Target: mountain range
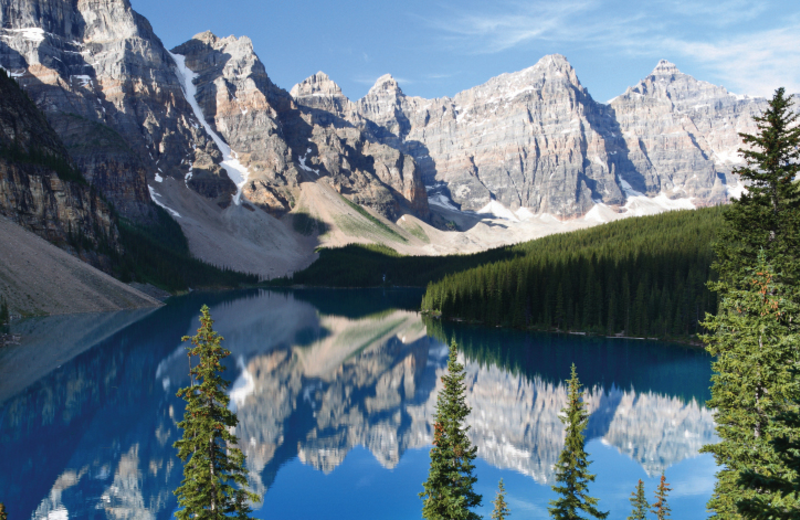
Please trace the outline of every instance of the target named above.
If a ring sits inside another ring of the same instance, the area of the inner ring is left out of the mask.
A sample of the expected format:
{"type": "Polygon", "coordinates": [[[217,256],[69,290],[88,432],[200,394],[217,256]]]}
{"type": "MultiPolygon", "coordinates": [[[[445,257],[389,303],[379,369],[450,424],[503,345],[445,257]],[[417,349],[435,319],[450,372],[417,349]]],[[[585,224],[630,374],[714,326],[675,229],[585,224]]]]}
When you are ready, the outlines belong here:
{"type": "MultiPolygon", "coordinates": [[[[607,103],[595,102],[564,55],[548,55],[526,70],[502,75],[450,97],[427,99],[406,95],[390,75],[382,76],[362,99],[353,101],[322,71],[285,90],[273,84],[247,36],[220,38],[207,31],[168,51],[145,18],[134,11],[127,0],[1,0],[0,9],[0,64],[37,106],[54,132],[47,142],[81,172],[88,185],[103,197],[91,215],[82,210],[91,194],[72,196],[58,212],[42,198],[34,185],[8,173],[12,159],[0,158],[0,213],[52,241],[66,243],[64,236],[53,238],[53,229],[108,227],[107,205],[125,220],[145,226],[157,220],[154,204],[165,208],[185,233],[192,255],[210,263],[271,278],[308,266],[316,257],[315,247],[378,241],[409,255],[469,252],[631,216],[724,203],[743,189],[732,169],[741,164],[739,132],[756,133],[754,118],[766,108],[765,99],[740,96],[685,74],[664,59],[644,79],[607,103]],[[33,211],[21,201],[41,199],[33,211]]],[[[115,230],[105,230],[114,247],[115,230]]],[[[30,113],[29,124],[44,125],[30,113]]]]}

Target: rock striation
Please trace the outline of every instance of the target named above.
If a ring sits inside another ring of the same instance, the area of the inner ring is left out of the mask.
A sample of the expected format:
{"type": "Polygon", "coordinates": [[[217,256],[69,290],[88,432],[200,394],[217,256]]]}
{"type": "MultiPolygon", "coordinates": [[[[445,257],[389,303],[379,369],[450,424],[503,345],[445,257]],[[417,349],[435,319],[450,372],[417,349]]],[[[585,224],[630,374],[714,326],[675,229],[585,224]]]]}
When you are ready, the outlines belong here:
{"type": "Polygon", "coordinates": [[[193,168],[196,190],[226,206],[235,188],[219,165],[220,151],[198,124],[182,92],[173,61],[145,18],[133,11],[127,0],[58,0],[44,4],[30,0],[13,0],[0,5],[0,64],[14,75],[62,136],[78,166],[125,217],[146,222],[153,216],[146,182],[157,175],[183,178],[193,168]]]}
{"type": "MultiPolygon", "coordinates": [[[[0,5],[0,65],[16,78],[44,114],[87,181],[126,218],[144,224],[155,218],[151,202],[167,206],[187,234],[194,255],[233,268],[232,251],[253,251],[250,271],[269,248],[258,232],[266,226],[273,235],[291,235],[290,225],[278,220],[297,206],[305,184],[334,192],[395,222],[406,213],[443,228],[467,220],[470,228],[481,218],[462,211],[487,212],[508,220],[532,222],[531,226],[507,232],[515,240],[529,238],[536,215],[550,215],[548,223],[591,216],[596,207],[600,220],[724,202],[743,188],[731,170],[741,163],[739,132],[756,132],[752,116],[764,111],[766,100],[739,96],[680,72],[674,64],[662,60],[648,76],[608,103],[595,102],[564,55],[547,55],[530,68],[500,76],[450,97],[426,99],[406,95],[391,75],[382,76],[362,99],[351,102],[333,80],[320,71],[286,91],[272,83],[249,38],[220,38],[206,31],[168,52],[146,19],[133,10],[128,0],[7,0],[0,5]],[[221,242],[202,231],[210,219],[235,241],[210,253],[197,244],[221,242]]],[[[305,243],[290,246],[295,257],[307,259],[305,243]]],[[[325,225],[338,227],[336,216],[325,225]]]]}
{"type": "Polygon", "coordinates": [[[362,99],[352,104],[338,91],[322,86],[304,95],[299,85],[292,90],[299,104],[325,110],[369,131],[379,141],[414,157],[432,200],[452,201],[463,210],[480,211],[496,201],[513,211],[523,207],[535,214],[547,213],[563,219],[584,215],[599,202],[623,212],[633,197],[666,197],[666,201],[684,199],[695,206],[724,202],[739,183],[730,170],[742,162],[736,150],[742,145],[738,133],[757,131],[752,118],[767,106],[764,99],[739,96],[680,72],[675,65],[662,60],[649,76],[607,104],[597,103],[579,81],[576,72],[563,55],[549,55],[525,70],[492,78],[484,84],[449,97],[430,99],[406,96],[391,75],[382,76],[362,99]]]}
{"type": "Polygon", "coordinates": [[[41,113],[16,83],[4,73],[0,73],[0,214],[52,243],[73,253],[97,267],[110,270],[108,252],[121,252],[118,232],[110,208],[97,191],[91,188],[76,167],[58,136],[41,113]]]}
{"type": "Polygon", "coordinates": [[[325,181],[353,201],[372,208],[394,221],[407,211],[425,220],[428,216],[427,197],[413,158],[396,149],[381,143],[342,116],[344,111],[349,118],[357,117],[355,106],[344,97],[339,87],[323,74],[313,76],[294,88],[292,96],[272,83],[259,59],[254,52],[249,38],[219,38],[208,31],[173,49],[174,53],[184,56],[186,65],[195,74],[196,98],[204,116],[235,152],[238,159],[249,171],[243,190],[244,197],[277,217],[293,208],[297,185],[302,181],[325,181]],[[313,103],[314,98],[326,103],[318,106],[313,103]]]}

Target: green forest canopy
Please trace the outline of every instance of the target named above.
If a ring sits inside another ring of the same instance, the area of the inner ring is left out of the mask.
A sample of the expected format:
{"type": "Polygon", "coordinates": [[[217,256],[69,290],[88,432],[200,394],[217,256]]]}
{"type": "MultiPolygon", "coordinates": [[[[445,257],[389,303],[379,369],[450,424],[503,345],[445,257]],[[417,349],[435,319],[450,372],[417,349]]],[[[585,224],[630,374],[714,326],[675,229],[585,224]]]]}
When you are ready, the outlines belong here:
{"type": "Polygon", "coordinates": [[[319,259],[307,269],[296,273],[292,278],[273,281],[275,285],[297,284],[336,287],[391,285],[428,287],[422,302],[423,311],[441,313],[444,317],[504,326],[590,331],[652,337],[684,337],[696,334],[705,313],[716,311],[716,297],[706,289],[705,283],[712,275],[710,267],[713,256],[711,244],[722,221],[723,208],[715,207],[627,219],[583,230],[554,235],[527,242],[470,255],[428,256],[403,256],[385,245],[355,245],[321,250],[319,259]]]}

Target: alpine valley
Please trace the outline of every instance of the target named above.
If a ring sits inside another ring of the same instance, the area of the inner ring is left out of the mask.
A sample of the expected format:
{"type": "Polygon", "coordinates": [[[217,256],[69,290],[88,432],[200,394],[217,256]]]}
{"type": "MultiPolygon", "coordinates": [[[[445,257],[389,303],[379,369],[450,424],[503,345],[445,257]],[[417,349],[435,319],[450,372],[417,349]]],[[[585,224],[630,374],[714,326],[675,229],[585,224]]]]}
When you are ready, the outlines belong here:
{"type": "Polygon", "coordinates": [[[265,279],[285,275],[311,264],[319,246],[382,242],[402,254],[433,255],[477,251],[627,217],[723,203],[743,189],[732,169],[741,163],[739,132],[756,132],[753,116],[765,110],[766,100],[738,95],[685,74],[664,59],[638,83],[607,103],[595,102],[564,55],[548,55],[523,71],[505,74],[451,97],[428,99],[406,96],[391,75],[382,76],[361,100],[349,100],[333,80],[321,71],[286,90],[273,83],[247,37],[219,37],[207,31],[168,51],[145,19],[125,0],[1,0],[0,5],[0,65],[22,90],[7,81],[0,102],[0,212],[9,220],[114,275],[111,258],[126,254],[118,226],[162,227],[165,213],[179,225],[190,255],[209,264],[265,279]],[[38,109],[23,108],[30,99],[38,109]]]}

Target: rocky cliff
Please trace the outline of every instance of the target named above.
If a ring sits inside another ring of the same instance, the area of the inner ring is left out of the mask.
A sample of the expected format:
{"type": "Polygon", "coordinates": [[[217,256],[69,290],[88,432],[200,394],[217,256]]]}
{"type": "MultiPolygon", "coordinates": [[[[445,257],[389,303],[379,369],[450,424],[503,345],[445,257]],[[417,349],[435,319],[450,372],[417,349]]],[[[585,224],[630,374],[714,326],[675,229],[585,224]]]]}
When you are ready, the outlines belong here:
{"type": "MultiPolygon", "coordinates": [[[[127,0],[5,0],[0,6],[0,64],[12,73],[44,113],[84,176],[123,216],[141,223],[153,218],[150,200],[168,208],[187,236],[193,254],[213,263],[274,276],[309,264],[314,246],[371,240],[343,224],[341,196],[395,223],[405,214],[470,232],[445,242],[437,252],[486,248],[556,232],[556,224],[571,220],[581,227],[622,217],[723,202],[743,188],[730,170],[740,162],[738,132],[755,132],[752,116],[764,110],[765,100],[737,96],[681,73],[673,64],[661,61],[652,73],[609,103],[595,102],[564,55],[546,56],[525,70],[502,75],[450,97],[429,99],[407,96],[391,76],[382,76],[362,99],[351,102],[332,79],[319,72],[286,91],[272,83],[249,38],[220,38],[206,31],[169,52],[127,0]],[[290,211],[314,218],[311,203],[333,201],[319,213],[333,216],[315,226],[308,240],[293,231],[294,218],[279,220],[290,211]],[[528,223],[496,232],[493,216],[528,223]],[[275,250],[290,255],[264,261],[275,250]]],[[[422,242],[410,245],[407,253],[430,253],[422,242]]]]}
{"type": "MultiPolygon", "coordinates": [[[[367,130],[380,141],[415,158],[433,203],[447,205],[452,201],[463,210],[490,211],[496,208],[495,201],[524,219],[532,214],[547,213],[563,219],[584,215],[599,203],[635,215],[637,199],[650,198],[661,210],[706,205],[725,201],[740,188],[730,169],[742,162],[736,151],[740,144],[739,132],[755,132],[752,116],[764,110],[766,100],[732,95],[724,89],[682,74],[674,65],[663,60],[647,78],[607,104],[596,102],[581,84],[576,73],[563,55],[550,55],[523,71],[501,75],[451,98],[426,99],[406,96],[391,75],[380,77],[365,97],[354,104],[335,91],[320,89],[311,96],[295,96],[298,102],[338,115],[367,130]]],[[[297,86],[291,93],[302,93],[297,86]]]]}
{"type": "Polygon", "coordinates": [[[394,148],[380,143],[344,117],[342,110],[353,116],[356,108],[341,93],[339,87],[326,76],[318,74],[295,87],[292,96],[272,83],[248,38],[219,38],[207,31],[172,50],[185,58],[186,67],[194,73],[195,98],[205,118],[235,152],[237,158],[248,170],[242,185],[244,197],[278,217],[293,208],[298,183],[303,180],[327,182],[354,202],[372,208],[394,221],[407,211],[425,219],[428,213],[426,194],[413,159],[394,148]],[[334,105],[316,106],[312,101],[318,98],[334,105]],[[348,106],[334,106],[340,100],[348,106]]]}
{"type": "Polygon", "coordinates": [[[90,182],[97,186],[124,216],[141,221],[151,218],[147,181],[158,175],[182,178],[193,167],[196,190],[227,205],[235,188],[219,166],[220,152],[194,118],[191,108],[183,95],[173,62],[147,20],[131,9],[127,0],[94,0],[39,2],[31,0],[10,0],[0,4],[0,64],[14,75],[62,136],[71,154],[90,182]]]}
{"type": "Polygon", "coordinates": [[[50,242],[77,254],[97,267],[110,269],[108,253],[121,251],[118,232],[109,207],[97,191],[91,188],[73,162],[64,146],[45,118],[13,79],[0,70],[0,213],[50,242]]]}

